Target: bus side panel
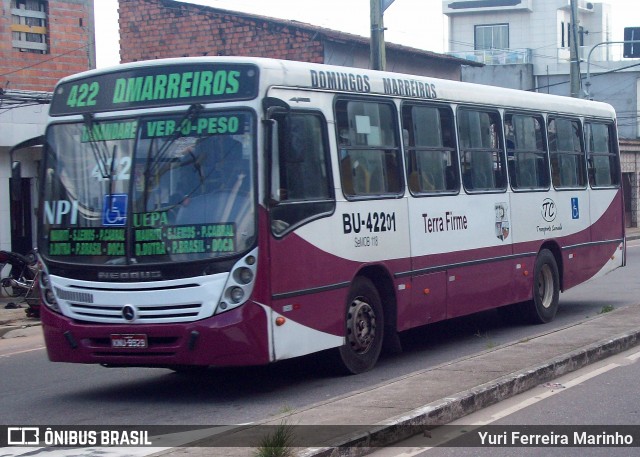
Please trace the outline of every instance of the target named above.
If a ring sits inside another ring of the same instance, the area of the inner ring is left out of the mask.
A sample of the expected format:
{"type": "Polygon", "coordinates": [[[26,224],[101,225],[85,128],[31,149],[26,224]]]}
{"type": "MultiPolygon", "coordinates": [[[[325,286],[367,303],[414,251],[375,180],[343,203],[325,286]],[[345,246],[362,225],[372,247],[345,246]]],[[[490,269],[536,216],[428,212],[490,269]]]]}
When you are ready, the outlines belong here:
{"type": "Polygon", "coordinates": [[[446,271],[418,275],[412,278],[411,285],[411,300],[405,307],[399,308],[398,330],[403,331],[418,326],[446,319],[446,304],[447,300],[446,291],[446,271]]]}
{"type": "Polygon", "coordinates": [[[353,262],[335,257],[322,251],[304,240],[293,232],[280,239],[272,239],[270,247],[270,263],[272,299],[272,307],[274,311],[303,325],[309,326],[320,331],[342,336],[344,332],[342,318],[349,282],[357,265],[353,262]]]}
{"type": "Polygon", "coordinates": [[[331,308],[330,303],[340,303],[344,296],[343,290],[338,290],[309,295],[297,296],[273,302],[270,312],[271,318],[273,352],[272,361],[281,360],[313,353],[343,345],[345,340],[344,336],[331,333],[318,330],[308,325],[304,325],[299,321],[306,321],[303,315],[311,313],[320,316],[327,314],[327,308],[331,308]]]}
{"type": "Polygon", "coordinates": [[[510,257],[512,252],[509,221],[508,195],[504,193],[493,194],[409,197],[412,264],[412,270],[417,274],[413,279],[413,308],[425,308],[421,313],[422,324],[475,312],[508,303],[512,292],[513,261],[501,262],[500,257],[510,257]]]}
{"type": "Polygon", "coordinates": [[[468,229],[450,230],[451,224],[447,224],[447,216],[468,216],[465,212],[460,210],[461,195],[430,195],[426,196],[409,196],[408,201],[410,218],[409,223],[411,246],[411,267],[414,274],[411,283],[411,303],[399,321],[401,331],[421,325],[447,319],[447,279],[446,269],[449,258],[447,251],[455,249],[468,234],[468,229]]]}
{"type": "Polygon", "coordinates": [[[528,298],[532,297],[531,292],[535,259],[544,243],[549,242],[557,246],[562,251],[562,258],[558,263],[562,279],[563,290],[584,280],[590,266],[584,257],[580,262],[576,252],[586,248],[591,240],[589,229],[589,192],[583,188],[573,190],[552,190],[548,192],[524,192],[512,193],[511,200],[513,223],[514,254],[524,256],[523,264],[528,272],[528,298]]]}
{"type": "Polygon", "coordinates": [[[392,274],[399,271],[406,271],[408,259],[382,260],[375,262],[359,262],[346,259],[320,249],[299,236],[294,232],[279,240],[273,240],[271,244],[271,260],[272,304],[274,311],[297,323],[322,332],[344,337],[346,305],[351,282],[358,272],[369,265],[378,265],[392,274]]]}
{"type": "MultiPolygon", "coordinates": [[[[272,296],[279,306],[285,304],[284,298],[290,298],[287,304],[294,304],[298,296],[308,305],[295,314],[296,322],[333,335],[344,336],[347,300],[352,281],[363,269],[372,267],[385,272],[393,279],[396,274],[409,271],[410,267],[407,220],[406,198],[351,202],[337,201],[336,211],[331,215],[308,223],[279,239],[271,237],[270,255],[272,296]],[[324,311],[320,314],[316,312],[319,305],[324,311]],[[337,294],[323,295],[336,290],[337,294]]],[[[405,284],[404,291],[379,291],[381,295],[397,295],[399,308],[408,300],[409,290],[405,284]]],[[[394,290],[399,285],[409,281],[394,281],[394,290]]],[[[382,288],[383,284],[373,281],[378,288],[382,288]]]]}
{"type": "Polygon", "coordinates": [[[620,190],[593,190],[592,195],[590,213],[592,224],[590,228],[586,230],[587,234],[576,237],[571,237],[567,240],[568,248],[563,250],[563,257],[565,264],[565,274],[563,284],[564,291],[599,275],[605,274],[622,265],[623,254],[620,248],[624,237],[623,226],[622,198],[620,190]],[[588,235],[592,243],[588,244],[582,243],[583,238],[588,235]]]}
{"type": "Polygon", "coordinates": [[[505,305],[514,302],[513,280],[515,271],[515,263],[513,259],[496,261],[491,259],[510,255],[510,246],[495,248],[486,248],[472,252],[467,252],[465,258],[469,265],[449,269],[447,273],[448,297],[447,317],[451,318],[505,305]]]}
{"type": "Polygon", "coordinates": [[[622,189],[602,189],[591,191],[591,203],[590,207],[591,213],[591,220],[593,224],[591,228],[591,238],[594,242],[618,240],[622,240],[624,236],[624,210],[622,193],[622,189]]]}

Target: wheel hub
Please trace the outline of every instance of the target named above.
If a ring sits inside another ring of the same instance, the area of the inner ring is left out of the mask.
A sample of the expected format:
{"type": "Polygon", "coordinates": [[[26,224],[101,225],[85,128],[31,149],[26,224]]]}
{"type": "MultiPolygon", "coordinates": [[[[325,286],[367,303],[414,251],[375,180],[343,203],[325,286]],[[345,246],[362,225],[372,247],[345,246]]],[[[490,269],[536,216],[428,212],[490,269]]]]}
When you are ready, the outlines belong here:
{"type": "Polygon", "coordinates": [[[376,317],[373,309],[367,302],[360,299],[355,299],[350,306],[347,324],[347,334],[348,342],[354,352],[361,354],[366,353],[370,348],[375,338],[376,326],[376,317]]]}

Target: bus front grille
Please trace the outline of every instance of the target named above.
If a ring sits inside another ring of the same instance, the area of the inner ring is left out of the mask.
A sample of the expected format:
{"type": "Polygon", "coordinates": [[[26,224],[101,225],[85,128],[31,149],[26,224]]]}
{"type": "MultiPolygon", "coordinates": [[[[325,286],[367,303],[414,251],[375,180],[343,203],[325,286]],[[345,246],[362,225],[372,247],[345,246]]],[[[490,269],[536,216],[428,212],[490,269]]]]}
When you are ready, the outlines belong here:
{"type": "Polygon", "coordinates": [[[142,323],[165,322],[179,322],[192,321],[198,319],[202,310],[202,304],[198,303],[162,305],[136,305],[112,306],[82,303],[69,303],[69,307],[72,314],[73,318],[79,321],[93,322],[118,323],[142,323]]]}

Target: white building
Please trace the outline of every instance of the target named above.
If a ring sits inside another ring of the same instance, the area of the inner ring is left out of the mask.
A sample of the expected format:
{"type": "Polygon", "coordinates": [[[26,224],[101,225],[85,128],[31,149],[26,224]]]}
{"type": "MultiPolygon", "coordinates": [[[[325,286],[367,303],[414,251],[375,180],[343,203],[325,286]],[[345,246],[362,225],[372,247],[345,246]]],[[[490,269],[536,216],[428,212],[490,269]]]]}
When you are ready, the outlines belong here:
{"type": "Polygon", "coordinates": [[[41,147],[29,147],[17,150],[11,153],[11,149],[18,144],[44,134],[51,94],[44,92],[22,91],[8,91],[0,92],[0,250],[12,250],[24,253],[34,247],[36,241],[33,237],[37,221],[37,177],[41,151],[41,147]],[[18,171],[19,167],[21,177],[10,186],[12,170],[18,171]]]}
{"type": "Polygon", "coordinates": [[[583,97],[609,103],[616,109],[618,116],[619,135],[621,139],[621,157],[627,216],[626,221],[629,226],[638,226],[640,175],[640,127],[638,117],[640,102],[640,60],[623,59],[622,43],[613,43],[614,36],[623,36],[622,30],[612,30],[611,6],[605,2],[576,0],[577,27],[572,27],[572,0],[442,0],[443,12],[449,19],[449,53],[455,56],[484,63],[485,67],[464,69],[462,75],[464,81],[570,96],[570,44],[578,42],[582,82],[580,92],[583,97]]]}
{"type": "MultiPolygon", "coordinates": [[[[443,0],[443,12],[449,19],[449,46],[452,54],[487,64],[512,64],[521,63],[533,65],[533,74],[538,75],[563,71],[566,75],[566,65],[569,60],[572,37],[570,0],[443,0]]],[[[580,57],[585,61],[590,48],[597,43],[611,40],[611,5],[583,0],[577,0],[578,21],[577,38],[580,45],[580,57]]],[[[596,60],[610,60],[611,48],[603,47],[597,50],[597,54],[592,57],[596,60]]]]}

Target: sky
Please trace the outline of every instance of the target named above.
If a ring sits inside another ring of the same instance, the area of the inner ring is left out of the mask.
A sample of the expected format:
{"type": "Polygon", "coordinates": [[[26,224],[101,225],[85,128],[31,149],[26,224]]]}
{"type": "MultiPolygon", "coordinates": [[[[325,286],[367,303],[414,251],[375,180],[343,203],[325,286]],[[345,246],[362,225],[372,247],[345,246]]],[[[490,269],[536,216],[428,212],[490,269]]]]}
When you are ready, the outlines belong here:
{"type": "MultiPolygon", "coordinates": [[[[299,21],[331,29],[363,36],[370,36],[370,19],[369,10],[370,0],[189,0],[188,2],[202,5],[272,17],[299,21]]],[[[442,0],[395,0],[384,13],[385,41],[412,47],[441,53],[447,51],[446,18],[442,13],[442,0]]],[[[117,0],[95,0],[97,68],[119,64],[117,0]]],[[[607,0],[612,7],[613,40],[622,40],[623,27],[640,26],[640,0],[607,0]]]]}

